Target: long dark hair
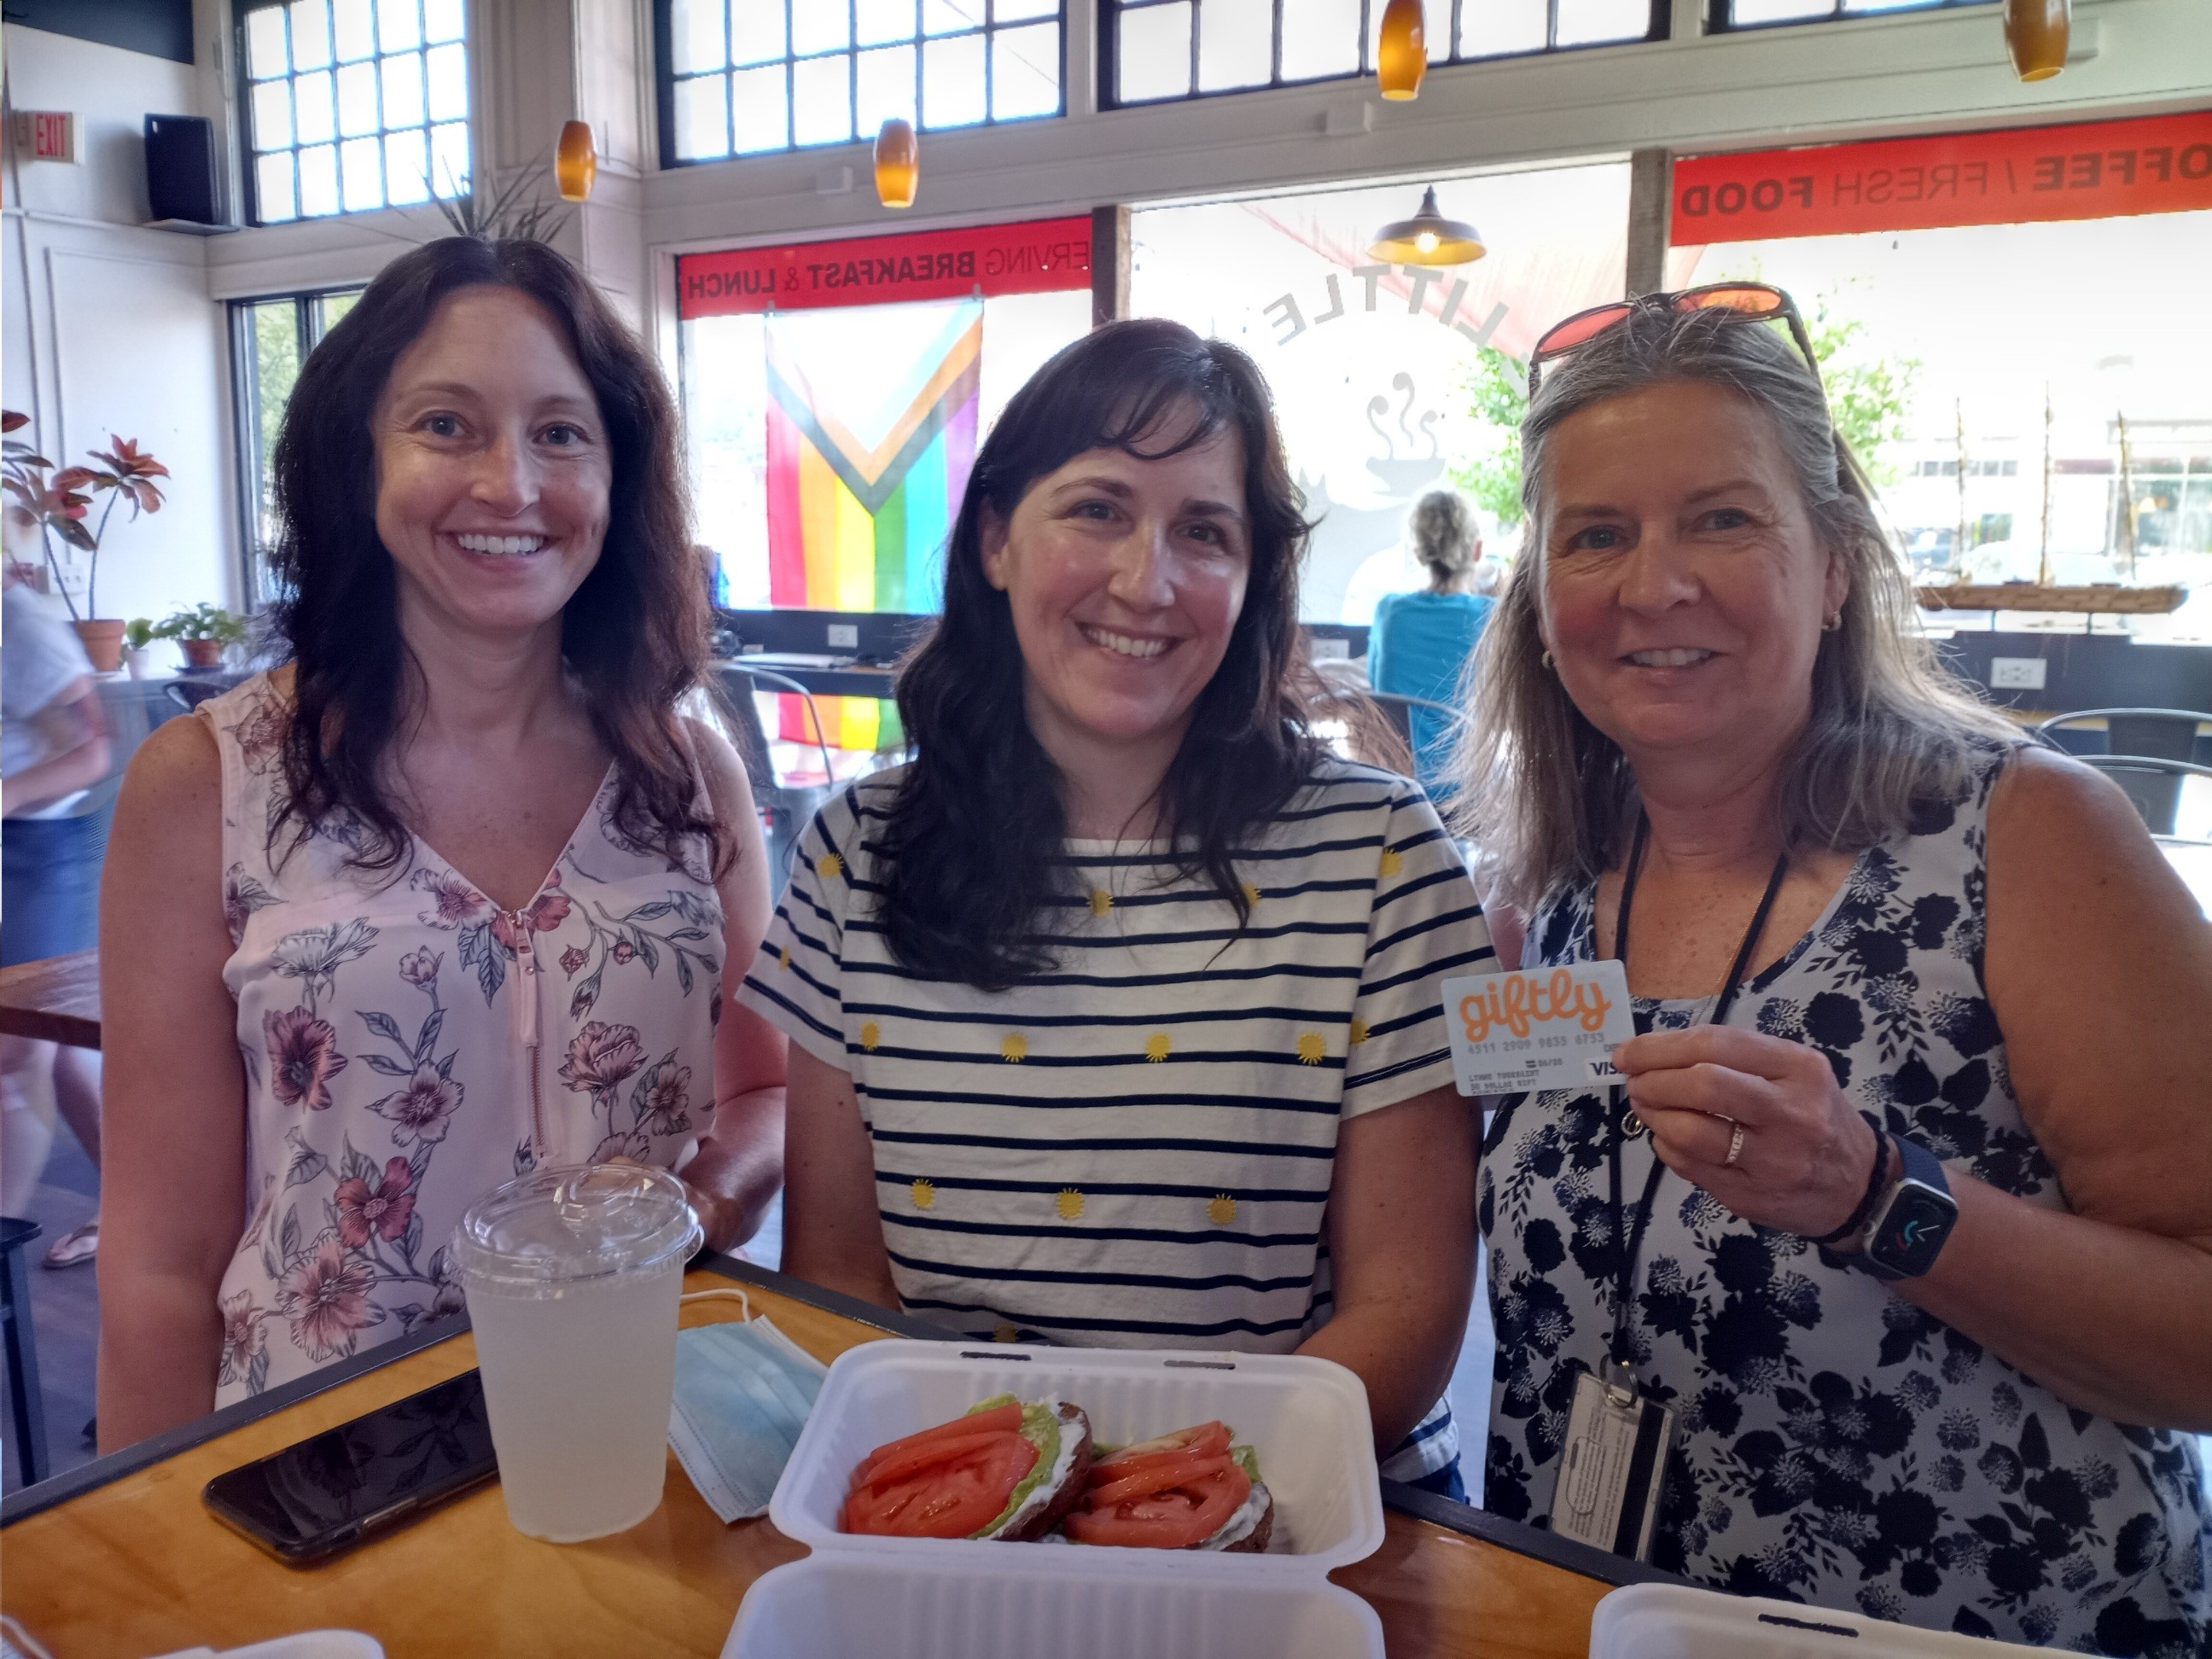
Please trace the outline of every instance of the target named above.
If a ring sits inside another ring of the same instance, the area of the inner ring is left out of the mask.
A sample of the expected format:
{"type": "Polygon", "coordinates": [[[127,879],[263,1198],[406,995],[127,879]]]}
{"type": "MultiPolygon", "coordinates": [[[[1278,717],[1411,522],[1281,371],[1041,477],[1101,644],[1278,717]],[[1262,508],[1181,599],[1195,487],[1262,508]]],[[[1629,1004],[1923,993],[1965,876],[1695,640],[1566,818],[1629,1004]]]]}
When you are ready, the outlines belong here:
{"type": "Polygon", "coordinates": [[[1233,868],[1231,849],[1242,834],[1277,811],[1305,780],[1318,754],[1297,685],[1297,563],[1310,526],[1286,466],[1265,381],[1244,352],[1166,320],[1138,319],[1106,325],[1058,353],[1015,395],[977,456],[949,543],[943,616],[901,672],[897,706],[918,750],[877,843],[887,867],[880,917],[890,947],[908,969],[995,990],[1049,967],[1052,957],[1036,937],[1036,920],[1061,890],[1065,820],[1055,769],[1026,723],[1023,661],[1007,597],[988,582],[981,553],[984,510],[1009,517],[1032,483],[1085,452],[1111,447],[1146,460],[1182,453],[1226,428],[1241,436],[1251,554],[1246,597],[1221,665],[1196,702],[1187,734],[1161,785],[1158,832],[1185,852],[1182,875],[1201,874],[1244,923],[1250,904],[1233,868]]]}
{"type": "Polygon", "coordinates": [[[273,457],[277,575],[290,592],[273,617],[295,663],[294,714],[282,750],[289,802],[270,828],[270,847],[289,823],[296,839],[343,823],[354,867],[380,873],[404,866],[412,846],[384,782],[381,766],[402,714],[403,676],[416,671],[398,627],[394,563],[376,531],[377,471],[370,422],[394,364],[451,293],[479,284],[510,287],[539,303],[560,326],[596,398],[609,438],[612,472],[609,520],[600,558],[562,613],[563,664],[580,680],[594,732],[617,763],[613,828],[630,841],[684,864],[686,838],[704,837],[711,866],[720,867],[724,840],[698,805],[694,771],[674,714],[678,699],[703,681],[710,623],[704,578],[689,535],[688,495],[677,448],[677,414],[659,368],[594,287],[562,256],[536,242],[454,237],[431,242],[389,264],[309,356],[296,381],[273,457]]]}

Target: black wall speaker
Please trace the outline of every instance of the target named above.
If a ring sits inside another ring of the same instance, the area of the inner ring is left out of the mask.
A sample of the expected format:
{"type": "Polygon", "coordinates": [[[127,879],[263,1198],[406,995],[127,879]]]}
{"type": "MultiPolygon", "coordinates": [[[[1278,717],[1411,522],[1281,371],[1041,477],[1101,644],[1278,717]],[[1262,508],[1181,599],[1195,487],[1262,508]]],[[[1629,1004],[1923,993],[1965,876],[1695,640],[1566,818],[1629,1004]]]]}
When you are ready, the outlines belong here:
{"type": "Polygon", "coordinates": [[[191,116],[148,114],[143,120],[149,206],[154,221],[179,220],[204,224],[219,223],[212,124],[209,118],[191,116]]]}

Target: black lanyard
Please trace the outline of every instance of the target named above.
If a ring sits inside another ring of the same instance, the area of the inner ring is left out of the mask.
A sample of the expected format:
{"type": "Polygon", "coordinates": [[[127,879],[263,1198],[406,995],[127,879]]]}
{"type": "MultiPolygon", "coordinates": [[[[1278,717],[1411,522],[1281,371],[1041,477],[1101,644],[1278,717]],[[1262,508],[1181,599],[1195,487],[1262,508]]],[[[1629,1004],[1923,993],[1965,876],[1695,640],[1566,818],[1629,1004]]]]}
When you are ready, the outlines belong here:
{"type": "MultiPolygon", "coordinates": [[[[1609,1351],[1613,1365],[1625,1374],[1633,1370],[1627,1357],[1626,1334],[1635,1269],[1659,1185],[1667,1170],[1656,1155],[1643,1189],[1632,1227],[1618,1258],[1613,1328],[1609,1351]]],[[[1708,1018],[1711,1024],[1723,1024],[1786,875],[1790,856],[1786,848],[1781,853],[1708,1018]]],[[[1635,1121],[1627,1108],[1622,1086],[1615,1085],[1609,1092],[1613,1131],[1609,1146],[1611,1206],[1614,1238],[1620,1241],[1624,1224],[1621,1146],[1633,1133],[1628,1126],[1635,1121]]],[[[1616,925],[1615,955],[1626,969],[1633,898],[1648,841],[1648,817],[1640,812],[1622,887],[1616,925]]]]}

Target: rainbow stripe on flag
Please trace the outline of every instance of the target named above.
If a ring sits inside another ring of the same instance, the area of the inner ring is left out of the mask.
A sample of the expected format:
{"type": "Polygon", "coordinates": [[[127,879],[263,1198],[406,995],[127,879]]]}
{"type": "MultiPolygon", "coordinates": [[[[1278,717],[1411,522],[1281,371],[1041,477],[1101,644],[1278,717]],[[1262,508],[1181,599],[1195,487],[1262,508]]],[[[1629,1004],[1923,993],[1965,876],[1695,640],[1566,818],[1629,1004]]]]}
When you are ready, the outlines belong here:
{"type": "MultiPolygon", "coordinates": [[[[766,466],[770,600],[775,605],[848,611],[933,612],[942,604],[942,552],[975,460],[983,317],[979,300],[914,309],[945,316],[921,352],[903,367],[870,364],[878,377],[889,366],[896,376],[888,386],[855,387],[837,370],[835,385],[809,373],[793,318],[773,313],[766,320],[766,466]],[[878,391],[872,418],[854,418],[848,411],[871,391],[878,391]]],[[[902,742],[895,705],[872,698],[818,698],[831,745],[869,750],[902,742]]],[[[803,699],[781,697],[780,733],[787,741],[813,742],[803,699]]],[[[800,323],[819,341],[819,317],[800,323]]]]}

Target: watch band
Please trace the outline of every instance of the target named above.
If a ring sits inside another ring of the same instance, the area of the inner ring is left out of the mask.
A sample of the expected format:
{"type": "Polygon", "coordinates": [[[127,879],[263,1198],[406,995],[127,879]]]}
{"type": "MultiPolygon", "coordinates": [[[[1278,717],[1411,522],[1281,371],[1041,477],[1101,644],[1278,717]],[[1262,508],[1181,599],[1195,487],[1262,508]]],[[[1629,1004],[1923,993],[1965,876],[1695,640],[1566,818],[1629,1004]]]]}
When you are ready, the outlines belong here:
{"type": "Polygon", "coordinates": [[[1926,1148],[1899,1135],[1891,1137],[1901,1154],[1902,1173],[1881,1200],[1860,1251],[1852,1260],[1866,1272],[1887,1282],[1926,1273],[1944,1244],[1958,1212],[1942,1162],[1926,1148]],[[1892,1244],[1890,1236],[1900,1204],[1909,1205],[1913,1212],[1903,1231],[1903,1241],[1913,1252],[1905,1262],[1882,1260],[1892,1244]]]}

